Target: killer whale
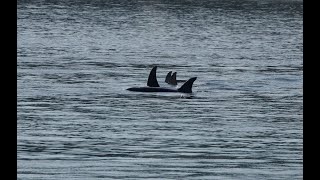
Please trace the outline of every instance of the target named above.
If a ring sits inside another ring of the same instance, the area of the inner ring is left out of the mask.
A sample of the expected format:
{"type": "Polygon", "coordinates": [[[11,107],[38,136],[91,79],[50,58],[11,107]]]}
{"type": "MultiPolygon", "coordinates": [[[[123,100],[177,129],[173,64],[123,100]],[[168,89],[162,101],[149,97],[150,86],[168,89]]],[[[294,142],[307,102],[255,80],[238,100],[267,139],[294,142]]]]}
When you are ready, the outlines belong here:
{"type": "Polygon", "coordinates": [[[150,72],[148,77],[147,86],[152,87],[160,87],[157,80],[156,75],[157,66],[154,66],[150,72]]]}
{"type": "Polygon", "coordinates": [[[175,92],[188,93],[192,93],[192,86],[197,77],[190,78],[189,80],[184,83],[181,87],[177,89],[173,89],[169,88],[160,87],[157,81],[156,74],[157,66],[153,67],[149,75],[147,83],[147,87],[136,87],[128,88],[127,90],[131,91],[142,92],[175,92]]]}
{"type": "Polygon", "coordinates": [[[171,78],[172,74],[171,76],[172,71],[169,71],[167,75],[166,74],[165,82],[169,84],[170,84],[171,78]]]}
{"type": "Polygon", "coordinates": [[[197,78],[198,77],[195,77],[191,78],[180,87],[181,88],[175,89],[159,87],[136,87],[128,88],[127,90],[131,91],[142,92],[175,92],[188,93],[192,93],[192,86],[194,82],[197,78]]]}
{"type": "Polygon", "coordinates": [[[177,72],[174,72],[171,76],[172,71],[170,71],[167,75],[165,81],[167,83],[173,85],[177,85],[179,81],[180,82],[185,82],[188,80],[177,80],[176,77],[177,72]]]}

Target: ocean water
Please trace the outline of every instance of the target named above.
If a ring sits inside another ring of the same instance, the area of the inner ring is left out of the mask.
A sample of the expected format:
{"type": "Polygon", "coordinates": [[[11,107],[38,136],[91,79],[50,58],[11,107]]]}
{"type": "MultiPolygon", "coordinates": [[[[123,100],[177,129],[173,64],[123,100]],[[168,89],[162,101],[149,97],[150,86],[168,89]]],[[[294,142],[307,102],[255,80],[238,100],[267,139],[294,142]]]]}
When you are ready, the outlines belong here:
{"type": "Polygon", "coordinates": [[[17,0],[17,175],[18,179],[165,179],[303,179],[303,94],[302,90],[303,78],[303,1],[287,0],[135,0],[54,0],[17,0]],[[163,81],[168,71],[176,71],[178,80],[196,77],[191,94],[175,93],[147,93],[126,91],[131,86],[146,86],[148,75],[153,66],[158,66],[157,76],[160,86],[171,87],[163,81]]]}

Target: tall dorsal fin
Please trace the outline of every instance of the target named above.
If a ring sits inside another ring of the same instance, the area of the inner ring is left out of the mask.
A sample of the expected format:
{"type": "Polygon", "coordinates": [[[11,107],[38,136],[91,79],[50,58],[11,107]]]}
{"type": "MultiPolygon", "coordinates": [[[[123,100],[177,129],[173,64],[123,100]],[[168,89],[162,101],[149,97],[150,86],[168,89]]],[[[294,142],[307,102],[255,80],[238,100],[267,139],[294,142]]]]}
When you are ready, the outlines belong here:
{"type": "Polygon", "coordinates": [[[165,79],[165,82],[168,83],[170,82],[171,76],[172,71],[169,71],[165,79]]]}
{"type": "Polygon", "coordinates": [[[198,77],[194,77],[192,78],[191,78],[181,86],[178,90],[179,92],[188,93],[192,93],[192,86],[194,82],[197,78],[198,77]]]}
{"type": "Polygon", "coordinates": [[[156,75],[157,66],[154,66],[150,72],[147,83],[147,86],[152,87],[160,87],[157,80],[156,75]]]}

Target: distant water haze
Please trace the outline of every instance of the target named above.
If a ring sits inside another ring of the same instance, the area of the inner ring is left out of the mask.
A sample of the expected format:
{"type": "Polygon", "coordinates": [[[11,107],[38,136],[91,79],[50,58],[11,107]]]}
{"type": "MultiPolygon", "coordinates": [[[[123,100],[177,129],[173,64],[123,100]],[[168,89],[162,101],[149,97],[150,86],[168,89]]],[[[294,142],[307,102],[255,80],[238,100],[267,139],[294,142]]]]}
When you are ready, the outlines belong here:
{"type": "Polygon", "coordinates": [[[269,179],[302,179],[303,173],[302,139],[303,135],[303,94],[302,90],[303,60],[303,2],[293,0],[196,0],[182,1],[156,0],[116,1],[84,0],[52,1],[36,0],[32,1],[18,0],[17,17],[17,179],[58,179],[225,179],[246,180],[269,179]],[[157,77],[160,87],[173,87],[164,82],[168,71],[177,72],[177,79],[186,80],[197,76],[190,95],[179,93],[148,93],[127,91],[126,88],[146,86],[149,73],[153,66],[158,66],[157,77]]]}

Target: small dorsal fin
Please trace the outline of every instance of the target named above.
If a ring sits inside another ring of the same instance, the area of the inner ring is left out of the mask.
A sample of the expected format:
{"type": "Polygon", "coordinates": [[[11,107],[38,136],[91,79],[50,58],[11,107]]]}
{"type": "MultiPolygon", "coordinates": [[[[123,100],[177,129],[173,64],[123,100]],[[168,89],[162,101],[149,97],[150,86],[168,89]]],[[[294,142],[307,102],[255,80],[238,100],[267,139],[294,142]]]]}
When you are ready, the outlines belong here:
{"type": "Polygon", "coordinates": [[[171,77],[169,82],[170,83],[168,84],[177,85],[176,75],[177,73],[178,72],[174,72],[171,77]]]}
{"type": "Polygon", "coordinates": [[[165,79],[165,82],[168,83],[170,82],[171,76],[172,71],[168,72],[168,73],[165,79]]]}
{"type": "Polygon", "coordinates": [[[178,90],[179,92],[186,93],[192,93],[192,87],[193,83],[197,78],[198,77],[194,77],[192,78],[191,78],[181,86],[178,90]]]}
{"type": "Polygon", "coordinates": [[[154,66],[150,72],[147,83],[147,86],[152,87],[160,87],[157,80],[156,75],[157,66],[154,66]]]}

